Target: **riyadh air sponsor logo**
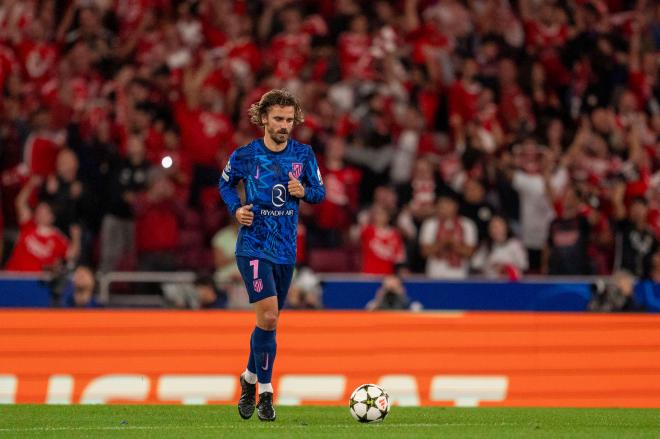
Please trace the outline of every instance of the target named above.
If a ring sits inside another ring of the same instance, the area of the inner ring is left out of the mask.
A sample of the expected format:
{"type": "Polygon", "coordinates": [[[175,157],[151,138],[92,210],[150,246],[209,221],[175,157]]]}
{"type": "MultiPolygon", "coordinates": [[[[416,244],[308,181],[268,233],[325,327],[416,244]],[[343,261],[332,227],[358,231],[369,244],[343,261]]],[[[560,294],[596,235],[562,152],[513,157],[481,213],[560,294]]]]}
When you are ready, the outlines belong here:
{"type": "Polygon", "coordinates": [[[287,192],[286,187],[282,184],[278,184],[273,187],[272,192],[272,204],[276,207],[282,207],[286,203],[287,197],[287,192]]]}
{"type": "Polygon", "coordinates": [[[264,209],[260,209],[259,213],[262,216],[283,217],[281,216],[293,216],[295,212],[293,209],[283,210],[264,209]]]}

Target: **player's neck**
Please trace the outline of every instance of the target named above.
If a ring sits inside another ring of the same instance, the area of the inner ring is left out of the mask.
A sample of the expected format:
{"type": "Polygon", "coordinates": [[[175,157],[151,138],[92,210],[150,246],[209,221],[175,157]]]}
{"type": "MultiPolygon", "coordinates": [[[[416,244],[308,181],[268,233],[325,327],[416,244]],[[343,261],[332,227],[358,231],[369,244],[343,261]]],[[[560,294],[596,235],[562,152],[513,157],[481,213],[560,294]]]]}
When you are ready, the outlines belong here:
{"type": "Polygon", "coordinates": [[[263,138],[264,144],[268,150],[275,152],[279,152],[283,151],[286,147],[287,145],[288,139],[284,142],[280,144],[281,143],[276,143],[270,136],[266,134],[263,138]]]}

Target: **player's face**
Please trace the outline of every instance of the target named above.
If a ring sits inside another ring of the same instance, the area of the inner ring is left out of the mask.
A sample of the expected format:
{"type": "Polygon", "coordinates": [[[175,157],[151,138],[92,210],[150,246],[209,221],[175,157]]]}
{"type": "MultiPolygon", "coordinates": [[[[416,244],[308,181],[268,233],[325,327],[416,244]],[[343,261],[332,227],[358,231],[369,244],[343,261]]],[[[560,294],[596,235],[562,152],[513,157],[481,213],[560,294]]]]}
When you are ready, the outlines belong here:
{"type": "Polygon", "coordinates": [[[275,105],[270,108],[267,115],[264,119],[266,134],[277,144],[282,144],[286,142],[293,128],[294,122],[295,111],[293,106],[283,106],[275,105]]]}

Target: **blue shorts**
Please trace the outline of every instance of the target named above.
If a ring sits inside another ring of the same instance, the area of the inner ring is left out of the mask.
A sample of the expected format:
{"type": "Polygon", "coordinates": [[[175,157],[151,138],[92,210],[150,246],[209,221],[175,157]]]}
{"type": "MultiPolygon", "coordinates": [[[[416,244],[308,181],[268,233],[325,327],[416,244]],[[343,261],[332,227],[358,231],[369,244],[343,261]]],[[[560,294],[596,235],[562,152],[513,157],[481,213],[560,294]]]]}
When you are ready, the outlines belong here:
{"type": "Polygon", "coordinates": [[[291,282],[294,269],[294,264],[276,264],[264,259],[236,256],[237,265],[246,287],[249,297],[250,304],[256,302],[268,297],[277,296],[278,304],[278,310],[283,308],[291,282]]]}

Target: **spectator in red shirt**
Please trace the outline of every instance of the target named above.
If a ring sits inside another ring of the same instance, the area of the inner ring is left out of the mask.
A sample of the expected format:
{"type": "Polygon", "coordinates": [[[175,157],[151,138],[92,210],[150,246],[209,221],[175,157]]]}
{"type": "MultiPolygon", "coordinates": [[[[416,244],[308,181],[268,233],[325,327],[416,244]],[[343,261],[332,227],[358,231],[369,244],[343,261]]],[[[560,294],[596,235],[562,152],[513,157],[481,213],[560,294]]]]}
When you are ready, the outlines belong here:
{"type": "Polygon", "coordinates": [[[532,13],[529,0],[521,0],[519,4],[525,28],[527,51],[536,55],[544,66],[550,82],[554,85],[566,85],[570,80],[569,72],[562,63],[559,50],[569,38],[569,29],[566,23],[566,16],[563,10],[553,2],[546,0],[532,13]]]}
{"type": "Polygon", "coordinates": [[[269,2],[259,24],[259,34],[263,39],[270,33],[273,15],[278,11],[278,18],[284,29],[271,39],[269,48],[265,53],[267,62],[275,73],[277,77],[283,80],[295,79],[304,67],[310,52],[311,44],[311,35],[303,30],[301,12],[294,6],[288,6],[279,10],[276,2],[269,2]]]}
{"type": "Polygon", "coordinates": [[[157,4],[163,3],[162,1],[156,0],[113,0],[113,11],[118,20],[120,36],[124,39],[129,38],[129,35],[136,30],[146,13],[157,4]]]}
{"type": "Polygon", "coordinates": [[[504,129],[509,132],[514,134],[528,132],[534,128],[534,121],[531,113],[532,107],[529,97],[523,93],[523,91],[518,82],[518,70],[514,61],[509,58],[505,58],[500,61],[498,74],[499,90],[499,111],[504,129]]]}
{"type": "Polygon", "coordinates": [[[649,100],[653,98],[653,93],[658,84],[658,80],[657,53],[643,53],[641,49],[641,26],[636,20],[633,24],[632,35],[630,43],[630,58],[628,82],[630,87],[637,99],[639,108],[646,108],[649,100]]]}
{"type": "Polygon", "coordinates": [[[653,179],[649,190],[650,194],[649,208],[648,215],[648,222],[656,237],[660,242],[660,184],[659,177],[660,179],[660,174],[657,174],[653,179]]]}
{"type": "Polygon", "coordinates": [[[220,175],[219,169],[224,166],[229,153],[234,145],[233,141],[234,129],[229,119],[219,108],[222,102],[221,96],[215,87],[205,82],[213,68],[211,60],[206,58],[202,65],[197,69],[189,68],[184,72],[183,85],[184,99],[174,104],[174,113],[176,121],[180,128],[182,145],[193,163],[193,175],[191,185],[190,204],[196,207],[199,203],[199,195],[204,187],[216,186],[220,175]]]}
{"type": "Polygon", "coordinates": [[[44,177],[55,172],[55,167],[56,159],[59,149],[63,146],[66,136],[64,131],[54,130],[51,110],[46,108],[40,108],[32,115],[32,129],[24,144],[24,161],[31,173],[37,175],[44,177]]]}
{"type": "Polygon", "coordinates": [[[357,169],[347,165],[344,161],[346,147],[344,138],[336,136],[328,140],[326,144],[324,158],[321,171],[326,189],[326,197],[323,202],[315,206],[314,212],[316,229],[313,240],[317,244],[333,247],[339,246],[346,242],[347,234],[357,212],[358,206],[358,190],[362,177],[361,172],[357,169]]]}
{"type": "Polygon", "coordinates": [[[391,226],[391,218],[386,209],[375,205],[371,212],[371,221],[362,229],[361,236],[362,258],[362,273],[371,274],[394,274],[398,265],[403,264],[405,257],[405,250],[403,240],[400,233],[396,228],[391,226]]]}
{"type": "Polygon", "coordinates": [[[183,205],[175,199],[175,186],[170,179],[162,170],[152,169],[147,191],[137,196],[133,204],[136,218],[136,242],[138,254],[138,269],[142,271],[168,271],[177,269],[176,253],[179,236],[179,224],[183,214],[183,205]]]}
{"type": "Polygon", "coordinates": [[[339,55],[340,63],[343,79],[352,80],[361,80],[372,79],[374,73],[372,67],[373,57],[370,52],[371,46],[371,37],[369,31],[367,18],[363,15],[357,15],[351,19],[349,30],[341,34],[339,38],[339,55]]]}
{"type": "Polygon", "coordinates": [[[39,202],[34,211],[29,207],[28,200],[33,191],[41,182],[41,177],[33,176],[23,188],[16,199],[17,219],[20,226],[20,235],[5,269],[12,271],[39,272],[55,268],[64,262],[69,248],[69,242],[65,235],[54,226],[55,216],[49,204],[45,202],[39,202]]]}
{"type": "Polygon", "coordinates": [[[472,121],[477,115],[477,106],[479,94],[481,90],[481,86],[475,79],[478,72],[478,63],[472,58],[466,58],[463,62],[460,79],[457,79],[451,86],[449,92],[449,120],[451,127],[455,130],[455,134],[462,132],[468,122],[472,121]]]}
{"type": "Polygon", "coordinates": [[[233,15],[228,19],[226,32],[228,39],[225,44],[220,47],[227,58],[227,66],[237,81],[249,74],[253,75],[257,73],[263,62],[261,53],[252,36],[253,20],[248,16],[233,15]]]}
{"type": "Polygon", "coordinates": [[[24,38],[18,46],[18,52],[23,70],[29,80],[40,86],[54,75],[59,56],[57,45],[48,41],[46,34],[47,30],[41,21],[37,20],[30,25],[29,38],[24,38]]]}
{"type": "Polygon", "coordinates": [[[18,62],[14,53],[11,48],[0,43],[0,88],[4,89],[6,83],[11,73],[19,70],[18,62]]]}

